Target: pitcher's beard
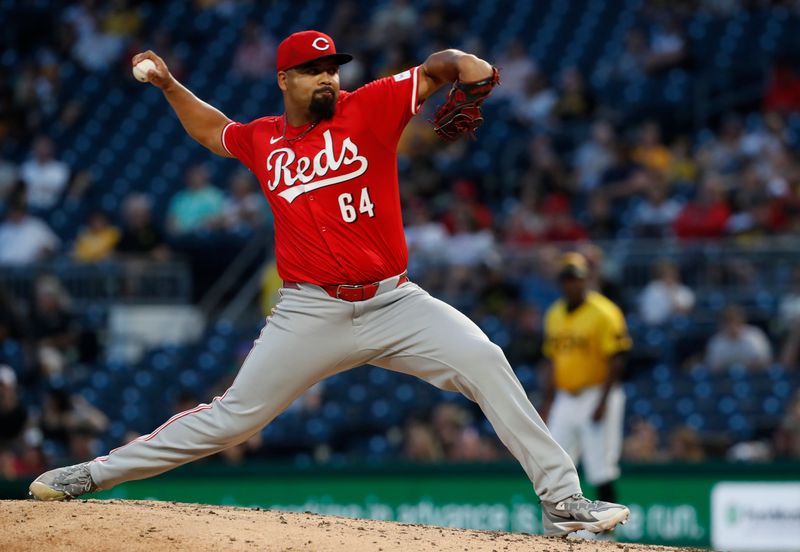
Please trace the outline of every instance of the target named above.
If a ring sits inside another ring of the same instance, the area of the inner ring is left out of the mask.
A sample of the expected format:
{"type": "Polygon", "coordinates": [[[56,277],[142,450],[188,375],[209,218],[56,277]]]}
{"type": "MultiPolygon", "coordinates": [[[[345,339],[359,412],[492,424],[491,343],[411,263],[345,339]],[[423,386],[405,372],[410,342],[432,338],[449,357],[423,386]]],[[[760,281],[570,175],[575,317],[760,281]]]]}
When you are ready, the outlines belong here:
{"type": "Polygon", "coordinates": [[[336,103],[334,95],[328,96],[315,96],[312,97],[309,107],[310,112],[316,121],[329,120],[334,116],[336,103]]]}

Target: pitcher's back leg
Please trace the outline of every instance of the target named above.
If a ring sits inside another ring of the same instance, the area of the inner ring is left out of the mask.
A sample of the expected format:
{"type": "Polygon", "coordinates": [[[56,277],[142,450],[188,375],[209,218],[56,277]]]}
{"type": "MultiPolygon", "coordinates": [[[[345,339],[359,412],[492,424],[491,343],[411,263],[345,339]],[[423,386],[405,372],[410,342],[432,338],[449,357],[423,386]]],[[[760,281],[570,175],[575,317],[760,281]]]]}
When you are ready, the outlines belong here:
{"type": "Polygon", "coordinates": [[[352,307],[332,299],[312,294],[307,290],[288,290],[284,295],[241,368],[234,382],[224,395],[190,410],[177,414],[157,429],[90,463],[91,477],[100,489],[109,488],[122,482],[150,477],[242,442],[264,427],[306,389],[321,379],[360,363],[355,354],[351,323],[352,307]]]}

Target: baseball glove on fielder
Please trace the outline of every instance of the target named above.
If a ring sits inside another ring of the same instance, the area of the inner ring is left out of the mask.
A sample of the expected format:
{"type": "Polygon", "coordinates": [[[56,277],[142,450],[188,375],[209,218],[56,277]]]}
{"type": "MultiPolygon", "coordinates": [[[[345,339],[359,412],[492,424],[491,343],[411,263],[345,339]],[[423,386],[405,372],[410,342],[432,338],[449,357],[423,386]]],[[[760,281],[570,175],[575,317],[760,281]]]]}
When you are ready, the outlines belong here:
{"type": "Polygon", "coordinates": [[[499,84],[499,70],[493,66],[491,76],[480,81],[469,83],[456,81],[449,93],[446,101],[437,111],[433,120],[434,130],[441,139],[448,141],[453,141],[465,134],[474,138],[474,132],[483,124],[483,118],[480,109],[480,105],[489,95],[494,87],[499,84]]]}

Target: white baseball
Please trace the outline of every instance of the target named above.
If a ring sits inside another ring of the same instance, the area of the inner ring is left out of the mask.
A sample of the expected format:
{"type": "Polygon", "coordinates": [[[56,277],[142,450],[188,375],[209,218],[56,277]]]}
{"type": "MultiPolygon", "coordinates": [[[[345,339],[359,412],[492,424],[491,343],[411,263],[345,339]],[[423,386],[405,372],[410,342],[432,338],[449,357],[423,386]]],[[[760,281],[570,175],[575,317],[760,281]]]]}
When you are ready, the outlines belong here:
{"type": "Polygon", "coordinates": [[[144,59],[135,65],[132,70],[134,76],[138,81],[143,82],[148,82],[148,71],[156,69],[156,65],[152,60],[148,59],[144,59]]]}

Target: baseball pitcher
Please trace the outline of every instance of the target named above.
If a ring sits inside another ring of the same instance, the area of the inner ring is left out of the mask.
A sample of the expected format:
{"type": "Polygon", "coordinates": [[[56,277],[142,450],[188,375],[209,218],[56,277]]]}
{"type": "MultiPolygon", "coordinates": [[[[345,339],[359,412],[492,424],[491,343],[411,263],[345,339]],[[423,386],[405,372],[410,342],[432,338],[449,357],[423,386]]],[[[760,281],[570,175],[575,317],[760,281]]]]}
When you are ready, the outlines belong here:
{"type": "Polygon", "coordinates": [[[625,399],[624,392],[619,382],[624,363],[624,355],[632,346],[623,314],[615,304],[599,293],[587,289],[588,261],[579,253],[569,253],[563,256],[559,280],[564,296],[548,310],[545,319],[544,355],[550,361],[545,363],[546,370],[545,403],[541,410],[555,439],[576,463],[582,463],[587,480],[597,487],[599,498],[606,501],[615,501],[614,481],[620,476],[619,461],[622,445],[625,399]]]}
{"type": "Polygon", "coordinates": [[[274,214],[275,252],[279,273],[284,282],[279,300],[229,390],[209,403],[175,415],[156,430],[90,462],[49,471],[30,484],[31,496],[41,500],[61,500],[159,474],[244,441],[259,431],[311,385],[332,375],[366,363],[419,377],[440,388],[457,391],[478,403],[505,445],[521,463],[543,503],[545,531],[558,536],[582,529],[597,532],[610,530],[630,516],[626,506],[584,499],[572,460],[552,438],[502,353],[470,319],[409,281],[398,184],[396,147],[402,131],[427,97],[446,84],[453,84],[446,103],[436,114],[435,129],[443,139],[451,140],[473,132],[482,122],[480,106],[499,80],[497,69],[479,58],[453,49],[434,53],[423,64],[348,92],[339,88],[339,66],[353,59],[349,54],[338,53],[332,38],[318,31],[303,31],[287,37],[277,49],[277,82],[283,94],[284,113],[244,123],[230,121],[223,113],[197,98],[171,75],[163,60],[150,50],[133,57],[133,65],[151,59],[146,80],[160,88],[189,135],[215,154],[238,159],[256,175],[274,214]]]}

